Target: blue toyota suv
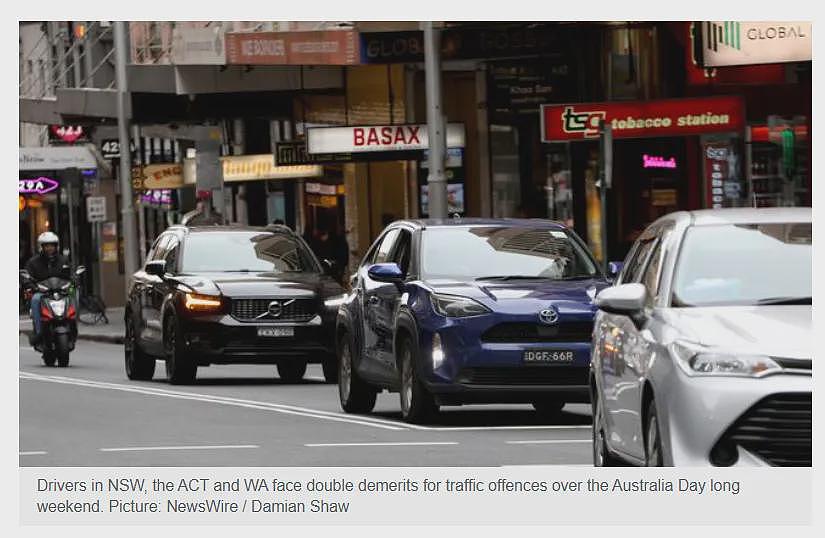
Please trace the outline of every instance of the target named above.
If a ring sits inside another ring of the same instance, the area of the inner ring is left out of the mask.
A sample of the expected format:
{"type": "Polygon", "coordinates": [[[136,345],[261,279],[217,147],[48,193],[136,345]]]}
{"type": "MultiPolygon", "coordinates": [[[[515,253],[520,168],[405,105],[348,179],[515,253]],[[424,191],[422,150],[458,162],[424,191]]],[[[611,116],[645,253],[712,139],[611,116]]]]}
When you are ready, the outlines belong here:
{"type": "Polygon", "coordinates": [[[552,221],[504,219],[398,221],[387,227],[367,252],[352,280],[352,289],[339,308],[336,326],[340,403],[347,413],[367,413],[373,409],[378,391],[399,391],[403,419],[410,422],[426,421],[442,406],[475,403],[532,403],[538,412],[550,415],[558,413],[566,402],[588,402],[588,375],[595,294],[610,283],[583,242],[572,230],[552,221]]]}

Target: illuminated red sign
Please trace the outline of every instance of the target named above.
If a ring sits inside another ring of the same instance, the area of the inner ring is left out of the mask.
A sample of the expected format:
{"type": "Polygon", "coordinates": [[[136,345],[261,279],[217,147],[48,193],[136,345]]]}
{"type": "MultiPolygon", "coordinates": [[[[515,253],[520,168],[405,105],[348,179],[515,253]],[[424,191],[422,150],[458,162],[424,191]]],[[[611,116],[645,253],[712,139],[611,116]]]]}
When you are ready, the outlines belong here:
{"type": "Polygon", "coordinates": [[[53,136],[64,142],[73,143],[81,139],[85,136],[85,132],[83,126],[79,126],[51,125],[50,128],[53,136]]]}
{"type": "Polygon", "coordinates": [[[541,105],[542,142],[556,142],[597,138],[599,133],[599,122],[603,121],[612,127],[613,138],[624,138],[693,135],[717,132],[730,132],[744,130],[745,120],[744,101],[735,95],[719,97],[623,102],[579,103],[556,105],[541,105]]]}
{"type": "Polygon", "coordinates": [[[664,157],[644,154],[643,156],[643,168],[661,168],[676,169],[677,165],[675,157],[671,157],[670,159],[665,159],[664,157]]]}

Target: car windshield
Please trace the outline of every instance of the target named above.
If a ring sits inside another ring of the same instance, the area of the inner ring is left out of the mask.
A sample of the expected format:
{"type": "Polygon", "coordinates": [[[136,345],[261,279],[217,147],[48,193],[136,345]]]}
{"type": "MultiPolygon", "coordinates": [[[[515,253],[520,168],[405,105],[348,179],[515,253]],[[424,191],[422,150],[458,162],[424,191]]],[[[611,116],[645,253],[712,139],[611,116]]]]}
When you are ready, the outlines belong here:
{"type": "Polygon", "coordinates": [[[574,237],[564,230],[535,227],[511,226],[479,226],[451,227],[424,229],[422,237],[422,273],[425,278],[443,278],[463,280],[554,279],[573,279],[597,276],[598,270],[591,257],[574,237]]]}
{"type": "Polygon", "coordinates": [[[211,232],[189,233],[183,252],[182,271],[189,272],[321,272],[317,263],[303,244],[295,238],[286,234],[245,231],[215,233],[211,232]]]}
{"type": "Polygon", "coordinates": [[[776,224],[700,226],[688,230],[677,262],[673,292],[673,306],[709,306],[787,304],[811,304],[812,290],[812,228],[810,223],[780,223],[776,224]]]}

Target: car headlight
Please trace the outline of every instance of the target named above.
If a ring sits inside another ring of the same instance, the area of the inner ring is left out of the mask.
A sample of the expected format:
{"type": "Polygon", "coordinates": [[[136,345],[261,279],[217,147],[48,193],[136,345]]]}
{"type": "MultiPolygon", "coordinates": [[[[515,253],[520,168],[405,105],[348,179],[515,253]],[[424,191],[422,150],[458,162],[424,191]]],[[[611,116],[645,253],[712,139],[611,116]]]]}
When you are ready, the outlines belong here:
{"type": "Polygon", "coordinates": [[[491,311],[480,303],[470,298],[458,296],[437,294],[433,293],[431,296],[431,300],[434,310],[439,314],[448,317],[467,317],[481,315],[491,311]]]}
{"type": "Polygon", "coordinates": [[[207,312],[217,311],[221,309],[223,304],[220,297],[191,293],[186,293],[184,296],[184,305],[186,309],[190,311],[207,312]]]}
{"type": "Polygon", "coordinates": [[[761,377],[782,371],[781,367],[768,356],[752,354],[735,354],[704,349],[682,342],[675,342],[670,346],[670,350],[676,362],[688,376],[726,376],[749,377],[761,377]]]}
{"type": "Polygon", "coordinates": [[[445,356],[443,349],[440,335],[436,332],[433,337],[432,354],[432,365],[433,369],[437,369],[443,364],[445,356]]]}
{"type": "Polygon", "coordinates": [[[325,307],[329,309],[336,309],[346,302],[348,295],[346,294],[341,294],[341,295],[328,298],[324,301],[325,307]]]}

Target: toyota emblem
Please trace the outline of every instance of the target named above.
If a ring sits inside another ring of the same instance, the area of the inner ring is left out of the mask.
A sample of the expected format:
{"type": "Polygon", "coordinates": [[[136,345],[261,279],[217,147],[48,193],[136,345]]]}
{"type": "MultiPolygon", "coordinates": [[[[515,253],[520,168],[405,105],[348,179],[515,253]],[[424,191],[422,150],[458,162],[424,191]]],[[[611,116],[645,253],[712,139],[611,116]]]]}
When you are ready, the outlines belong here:
{"type": "Polygon", "coordinates": [[[271,317],[277,318],[281,316],[282,310],[282,305],[280,301],[276,300],[269,303],[268,308],[268,312],[271,317]]]}
{"type": "Polygon", "coordinates": [[[541,310],[539,314],[539,319],[543,324],[550,325],[557,323],[559,318],[559,313],[553,308],[552,307],[541,310]]]}

